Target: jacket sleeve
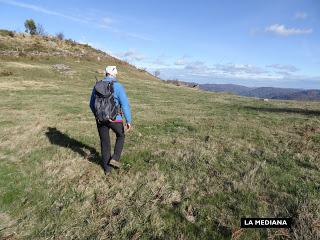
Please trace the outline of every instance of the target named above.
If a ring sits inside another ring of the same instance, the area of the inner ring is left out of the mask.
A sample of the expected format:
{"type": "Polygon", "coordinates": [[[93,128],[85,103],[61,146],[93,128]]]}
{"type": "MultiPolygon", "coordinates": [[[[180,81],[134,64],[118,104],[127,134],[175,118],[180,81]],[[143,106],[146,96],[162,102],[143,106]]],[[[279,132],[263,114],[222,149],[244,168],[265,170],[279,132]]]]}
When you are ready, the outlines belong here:
{"type": "Polygon", "coordinates": [[[126,123],[130,124],[132,120],[131,117],[131,108],[124,88],[121,84],[119,84],[118,93],[119,102],[125,117],[126,121],[126,123]]]}
{"type": "Polygon", "coordinates": [[[93,88],[91,96],[89,105],[92,112],[93,113],[94,113],[94,109],[95,95],[95,89],[93,88]]]}

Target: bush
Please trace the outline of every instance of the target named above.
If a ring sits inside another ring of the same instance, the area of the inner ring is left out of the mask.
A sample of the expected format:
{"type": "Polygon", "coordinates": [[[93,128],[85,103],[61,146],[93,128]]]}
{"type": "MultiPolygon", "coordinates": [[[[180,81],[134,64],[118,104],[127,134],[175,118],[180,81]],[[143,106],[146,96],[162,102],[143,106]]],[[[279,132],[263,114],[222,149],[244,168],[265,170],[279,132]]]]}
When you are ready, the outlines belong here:
{"type": "Polygon", "coordinates": [[[159,70],[157,70],[154,72],[154,76],[158,78],[160,75],[161,74],[159,70]]]}
{"type": "Polygon", "coordinates": [[[10,76],[14,74],[10,71],[6,70],[2,70],[0,73],[0,76],[3,77],[10,76]]]}
{"type": "Polygon", "coordinates": [[[61,40],[64,40],[65,37],[63,33],[61,32],[60,32],[56,34],[56,36],[59,40],[63,41],[61,40]]]}
{"type": "Polygon", "coordinates": [[[44,27],[40,24],[37,24],[36,30],[36,34],[42,36],[46,36],[47,34],[45,31],[44,27]]]}
{"type": "Polygon", "coordinates": [[[3,36],[7,36],[14,37],[14,32],[13,31],[5,30],[0,30],[0,35],[3,36]]]}
{"type": "Polygon", "coordinates": [[[138,71],[141,72],[146,72],[147,69],[145,68],[138,68],[138,71]]]}
{"type": "Polygon", "coordinates": [[[35,23],[33,19],[27,19],[24,24],[25,28],[26,28],[25,31],[26,32],[31,34],[32,35],[36,35],[37,33],[37,28],[35,23]]]}
{"type": "Polygon", "coordinates": [[[72,46],[76,46],[77,45],[76,41],[75,41],[71,39],[67,39],[66,42],[72,46]]]}

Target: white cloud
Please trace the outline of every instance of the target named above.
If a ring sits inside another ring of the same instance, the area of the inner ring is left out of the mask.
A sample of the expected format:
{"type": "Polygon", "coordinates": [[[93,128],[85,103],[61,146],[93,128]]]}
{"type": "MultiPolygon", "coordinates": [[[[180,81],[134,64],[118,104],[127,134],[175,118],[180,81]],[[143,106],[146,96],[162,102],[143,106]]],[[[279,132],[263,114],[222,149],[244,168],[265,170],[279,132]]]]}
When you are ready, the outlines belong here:
{"type": "MultiPolygon", "coordinates": [[[[299,71],[299,69],[292,65],[276,64],[272,64],[262,67],[251,64],[230,63],[209,65],[202,61],[196,61],[188,63],[183,69],[182,67],[173,65],[169,67],[161,69],[161,79],[175,79],[192,82],[203,83],[229,83],[250,86],[258,86],[291,87],[312,88],[319,89],[320,80],[320,76],[310,76],[297,74],[295,71],[299,71]]],[[[149,68],[150,72],[153,72],[157,68],[149,68]]]]}
{"type": "Polygon", "coordinates": [[[249,74],[247,75],[254,74],[263,74],[267,72],[267,71],[254,65],[248,64],[236,64],[231,63],[227,64],[217,64],[215,65],[215,69],[220,71],[224,73],[225,74],[249,74]]]}
{"type": "Polygon", "coordinates": [[[278,64],[270,64],[272,65],[268,65],[265,67],[272,68],[283,71],[290,72],[295,72],[299,70],[298,68],[292,65],[278,64]]]}
{"type": "Polygon", "coordinates": [[[151,63],[160,67],[165,67],[170,66],[170,64],[166,62],[165,57],[163,56],[159,56],[159,57],[152,61],[151,62],[151,63]]]}
{"type": "Polygon", "coordinates": [[[313,29],[306,29],[292,28],[288,28],[283,25],[279,24],[273,24],[275,25],[268,26],[265,30],[266,32],[270,32],[281,36],[300,35],[305,34],[309,34],[313,32],[313,29]]]}
{"type": "Polygon", "coordinates": [[[177,59],[174,64],[177,65],[186,65],[186,63],[187,63],[185,59],[177,59]]]}
{"type": "Polygon", "coordinates": [[[176,76],[185,76],[186,78],[191,77],[194,79],[200,78],[223,79],[233,79],[252,80],[267,79],[274,80],[283,78],[283,76],[288,76],[288,73],[283,73],[271,71],[267,69],[250,64],[240,64],[234,63],[220,64],[216,64],[212,66],[208,66],[205,62],[200,61],[196,61],[187,64],[184,68],[166,68],[166,71],[173,73],[176,76]]]}
{"type": "Polygon", "coordinates": [[[309,15],[305,12],[296,12],[294,18],[297,19],[306,19],[308,16],[309,15]]]}
{"type": "Polygon", "coordinates": [[[145,57],[144,55],[138,52],[134,49],[128,49],[128,50],[122,53],[116,55],[118,56],[118,57],[122,59],[130,62],[135,61],[141,61],[146,58],[145,57]]]}
{"type": "Polygon", "coordinates": [[[174,62],[175,65],[180,66],[187,65],[188,61],[187,61],[189,57],[186,55],[184,55],[184,56],[178,59],[174,62]]]}
{"type": "Polygon", "coordinates": [[[190,70],[194,72],[202,71],[206,71],[208,68],[204,62],[202,61],[196,61],[188,63],[185,67],[185,69],[190,70]]]}
{"type": "Polygon", "coordinates": [[[159,70],[164,68],[173,67],[171,63],[170,65],[169,59],[170,57],[164,54],[162,54],[156,57],[151,57],[147,56],[144,58],[138,63],[135,64],[140,68],[151,69],[153,70],[151,72],[155,70],[159,70]]]}

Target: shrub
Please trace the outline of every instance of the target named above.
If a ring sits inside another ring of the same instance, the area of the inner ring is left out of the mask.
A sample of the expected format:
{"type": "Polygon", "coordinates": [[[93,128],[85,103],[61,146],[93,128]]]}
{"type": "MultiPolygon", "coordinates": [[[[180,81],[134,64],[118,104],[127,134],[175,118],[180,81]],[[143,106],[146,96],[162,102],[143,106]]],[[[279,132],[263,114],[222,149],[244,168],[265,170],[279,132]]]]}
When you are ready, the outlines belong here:
{"type": "Polygon", "coordinates": [[[0,35],[5,36],[15,37],[14,36],[14,32],[13,31],[5,30],[0,30],[0,35]]]}
{"type": "Polygon", "coordinates": [[[19,51],[18,56],[21,57],[26,57],[28,55],[22,51],[19,51]]]}
{"type": "Polygon", "coordinates": [[[0,76],[3,77],[4,76],[5,77],[6,76],[10,76],[14,74],[10,71],[6,70],[3,70],[0,72],[0,76]]]}
{"type": "Polygon", "coordinates": [[[64,40],[65,37],[63,33],[61,32],[60,32],[56,34],[56,36],[59,40],[63,41],[61,40],[64,40]]]}
{"type": "Polygon", "coordinates": [[[67,39],[66,42],[72,46],[76,46],[77,44],[74,40],[70,39],[67,39]]]}
{"type": "Polygon", "coordinates": [[[46,36],[47,34],[45,31],[44,27],[40,24],[37,24],[36,30],[36,34],[42,36],[46,36]]]}
{"type": "Polygon", "coordinates": [[[25,31],[26,32],[31,34],[32,35],[36,35],[37,33],[37,28],[35,23],[33,19],[27,19],[24,24],[25,28],[26,28],[25,31]]]}
{"type": "Polygon", "coordinates": [[[138,68],[138,71],[141,72],[146,72],[146,68],[138,68]]]}
{"type": "Polygon", "coordinates": [[[160,75],[161,74],[159,70],[157,70],[154,72],[154,76],[158,78],[160,75]]]}

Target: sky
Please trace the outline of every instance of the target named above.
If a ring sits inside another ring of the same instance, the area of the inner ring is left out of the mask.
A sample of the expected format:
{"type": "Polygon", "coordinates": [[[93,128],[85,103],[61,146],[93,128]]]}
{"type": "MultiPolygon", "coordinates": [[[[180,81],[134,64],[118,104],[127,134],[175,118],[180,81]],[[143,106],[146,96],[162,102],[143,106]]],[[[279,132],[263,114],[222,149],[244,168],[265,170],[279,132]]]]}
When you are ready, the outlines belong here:
{"type": "Polygon", "coordinates": [[[87,43],[112,55],[151,72],[159,71],[161,79],[173,79],[201,83],[229,83],[257,87],[263,86],[313,89],[320,89],[320,0],[243,0],[239,1],[223,0],[203,0],[193,1],[167,0],[157,1],[153,0],[117,1],[91,1],[73,0],[65,1],[25,0],[0,0],[0,28],[24,32],[24,20],[31,18],[42,25],[48,34],[54,35],[62,31],[66,38],[70,38],[82,43],[87,43]]]}

